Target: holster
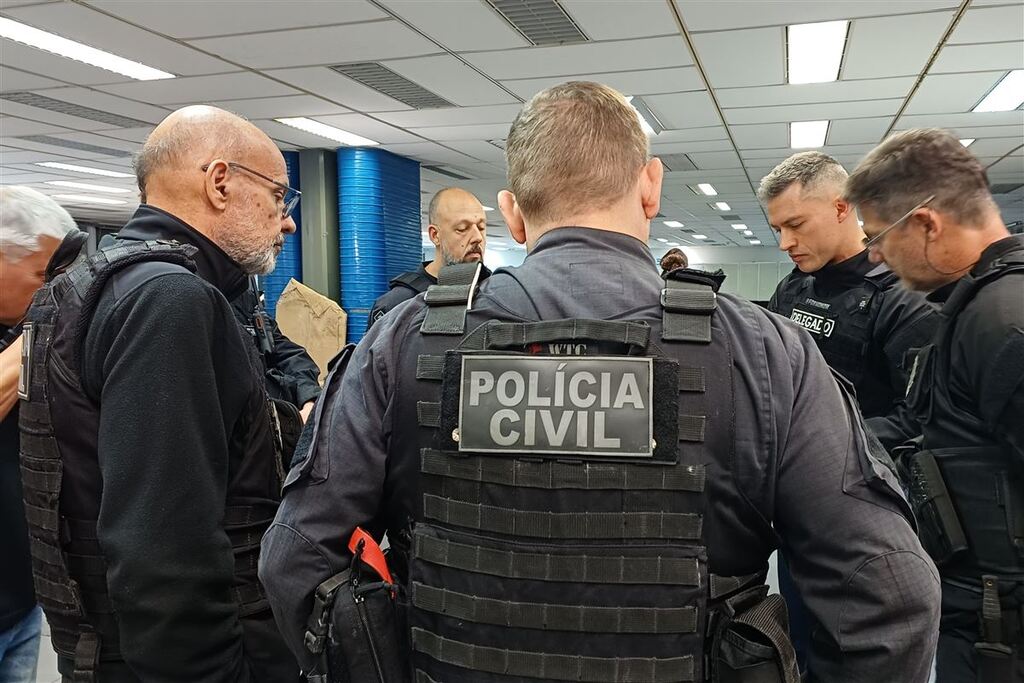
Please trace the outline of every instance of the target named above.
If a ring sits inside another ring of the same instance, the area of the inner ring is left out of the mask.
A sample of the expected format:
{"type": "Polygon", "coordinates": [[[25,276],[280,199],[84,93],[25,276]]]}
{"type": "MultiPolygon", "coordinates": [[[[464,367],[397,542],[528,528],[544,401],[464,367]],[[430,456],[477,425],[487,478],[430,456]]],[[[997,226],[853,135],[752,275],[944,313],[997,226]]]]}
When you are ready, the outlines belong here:
{"type": "Polygon", "coordinates": [[[788,616],[784,599],[778,594],[768,594],[768,586],[756,585],[721,601],[711,608],[708,623],[708,680],[712,683],[800,683],[800,678],[795,653],[789,637],[788,616]]]}
{"type": "Polygon", "coordinates": [[[919,536],[923,546],[938,566],[944,565],[959,553],[968,549],[967,538],[935,457],[930,451],[919,451],[912,445],[896,448],[901,477],[908,490],[908,498],[918,522],[919,536]]]}
{"type": "Polygon", "coordinates": [[[406,605],[404,590],[400,584],[383,581],[361,561],[358,553],[353,559],[352,566],[322,583],[315,592],[314,605],[305,636],[305,645],[318,659],[318,666],[306,675],[309,683],[408,683],[410,655],[405,617],[406,605]]]}

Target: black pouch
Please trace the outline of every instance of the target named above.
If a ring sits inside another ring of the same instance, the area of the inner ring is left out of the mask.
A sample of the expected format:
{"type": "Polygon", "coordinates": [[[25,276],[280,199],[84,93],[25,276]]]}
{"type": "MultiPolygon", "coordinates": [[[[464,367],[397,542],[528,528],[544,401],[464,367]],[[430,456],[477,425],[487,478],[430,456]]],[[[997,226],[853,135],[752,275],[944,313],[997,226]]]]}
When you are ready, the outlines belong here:
{"type": "Polygon", "coordinates": [[[923,546],[938,566],[942,566],[963,551],[968,549],[967,539],[935,456],[928,450],[901,455],[901,476],[908,489],[910,503],[918,522],[919,535],[923,546]]]}
{"type": "Polygon", "coordinates": [[[788,620],[785,603],[779,594],[766,595],[768,587],[762,585],[745,590],[721,603],[713,609],[709,680],[713,683],[799,683],[800,679],[794,650],[788,635],[788,620]]]}

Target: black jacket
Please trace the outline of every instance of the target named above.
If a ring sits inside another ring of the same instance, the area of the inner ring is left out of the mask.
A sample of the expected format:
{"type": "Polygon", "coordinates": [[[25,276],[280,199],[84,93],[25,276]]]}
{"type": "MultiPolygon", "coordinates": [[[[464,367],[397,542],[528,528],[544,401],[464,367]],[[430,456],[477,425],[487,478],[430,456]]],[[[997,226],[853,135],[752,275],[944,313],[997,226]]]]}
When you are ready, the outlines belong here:
{"type": "MultiPolygon", "coordinates": [[[[382,294],[374,303],[369,318],[368,327],[372,325],[395,307],[425,291],[430,286],[437,283],[436,278],[428,273],[426,268],[431,262],[427,261],[422,263],[419,269],[402,273],[389,281],[389,291],[382,294]]],[[[480,274],[481,281],[490,276],[491,272],[485,265],[480,274]]]]}
{"type": "Polygon", "coordinates": [[[829,365],[854,385],[862,414],[875,434],[889,450],[912,436],[913,429],[904,404],[908,376],[915,352],[929,342],[939,323],[938,311],[922,295],[900,286],[897,277],[887,267],[871,264],[866,250],[840,263],[827,265],[814,273],[804,273],[796,268],[780,282],[768,305],[769,310],[791,319],[808,329],[829,365]]]}
{"type": "MultiPolygon", "coordinates": [[[[735,425],[735,443],[708,463],[708,552],[710,572],[734,577],[766,570],[769,555],[780,543],[793,561],[792,572],[802,596],[821,623],[810,661],[813,674],[825,681],[887,680],[923,683],[928,680],[937,634],[939,589],[934,567],[922,548],[908,519],[910,512],[890,473],[872,464],[865,430],[846,392],[838,386],[807,333],[745,301],[720,293],[713,323],[715,338],[729,345],[734,367],[734,410],[726,413],[735,425]]],[[[415,477],[420,455],[397,451],[395,445],[416,424],[400,418],[417,395],[408,388],[415,378],[400,371],[428,306],[419,298],[383,318],[361,341],[314,418],[319,430],[308,460],[294,466],[278,516],[264,538],[259,572],[285,637],[297,654],[304,651],[303,638],[316,586],[350,563],[345,541],[357,525],[378,537],[387,529],[396,539],[407,521],[402,510],[418,514],[415,477]]],[[[582,228],[559,228],[542,236],[521,267],[500,269],[481,287],[473,308],[499,309],[524,321],[581,318],[609,320],[660,320],[660,294],[665,285],[645,244],[625,235],[582,228]]]]}
{"type": "MultiPolygon", "coordinates": [[[[95,465],[89,465],[88,436],[71,410],[53,419],[62,452],[79,454],[82,464],[66,462],[61,504],[65,515],[96,520],[96,532],[106,565],[106,586],[117,621],[123,663],[114,661],[101,664],[102,681],[202,681],[211,683],[296,680],[298,667],[285,649],[268,610],[242,613],[234,587],[254,578],[255,566],[240,563],[245,555],[234,549],[225,522],[226,509],[242,500],[274,508],[280,492],[280,463],[259,360],[227,301],[245,291],[249,279],[221,249],[176,217],[144,204],[118,235],[119,240],[174,240],[197,247],[195,275],[181,268],[144,263],[116,273],[102,291],[81,348],[82,388],[98,411],[95,465]],[[94,466],[102,479],[101,493],[90,486],[94,466]]],[[[60,671],[68,675],[72,662],[61,657],[60,671]]]]}

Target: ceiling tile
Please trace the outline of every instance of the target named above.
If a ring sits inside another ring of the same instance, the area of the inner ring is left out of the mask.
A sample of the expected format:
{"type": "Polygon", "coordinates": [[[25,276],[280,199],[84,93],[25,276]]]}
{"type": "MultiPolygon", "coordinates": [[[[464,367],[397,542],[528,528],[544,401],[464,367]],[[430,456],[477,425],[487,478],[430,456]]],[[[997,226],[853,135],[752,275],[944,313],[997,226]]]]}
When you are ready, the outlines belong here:
{"type": "Polygon", "coordinates": [[[485,52],[467,52],[462,56],[493,78],[500,80],[543,77],[548,76],[572,76],[607,71],[628,71],[692,65],[692,60],[682,38],[678,36],[595,43],[576,44],[550,47],[534,47],[516,50],[505,50],[485,52]]]}
{"type": "MultiPolygon", "coordinates": [[[[234,68],[222,61],[174,41],[156,35],[99,12],[85,5],[73,3],[58,3],[20,8],[6,12],[10,17],[62,36],[177,75],[198,75],[225,72],[234,68]]],[[[195,16],[188,12],[182,12],[194,20],[195,16]]]]}
{"type": "Polygon", "coordinates": [[[925,77],[904,113],[908,115],[927,114],[937,114],[951,112],[966,112],[971,110],[1006,72],[981,72],[979,73],[945,74],[929,75],[925,77]]]}
{"type": "Polygon", "coordinates": [[[668,143],[719,140],[728,140],[728,136],[724,127],[721,124],[712,126],[706,126],[698,128],[667,130],[657,135],[656,139],[659,144],[668,143]]]}
{"type": "Polygon", "coordinates": [[[235,98],[258,97],[298,94],[293,89],[252,72],[239,72],[228,74],[183,78],[170,81],[154,81],[125,83],[97,87],[102,91],[136,100],[160,104],[183,103],[196,103],[222,99],[227,92],[235,98]]]}
{"type": "Polygon", "coordinates": [[[632,0],[628,2],[595,2],[591,0],[561,0],[560,4],[589,38],[593,41],[626,39],[678,33],[674,17],[667,3],[661,0],[632,0]]]}
{"type": "Polygon", "coordinates": [[[921,72],[952,19],[953,12],[935,12],[930,13],[856,20],[851,27],[841,70],[841,79],[862,79],[917,75],[921,72]]]}
{"type": "Polygon", "coordinates": [[[916,79],[908,76],[903,77],[810,84],[785,85],[743,88],[717,88],[716,92],[720,105],[724,108],[751,106],[766,106],[796,104],[803,104],[870,99],[903,98],[908,94],[916,79]]]}
{"type": "Polygon", "coordinates": [[[1019,41],[1024,27],[1024,4],[1018,3],[1002,7],[976,8],[974,2],[961,19],[950,38],[948,44],[992,43],[1006,41],[1019,41]]]}
{"type": "MultiPolygon", "coordinates": [[[[0,64],[0,91],[31,90],[36,90],[61,86],[65,84],[58,81],[4,66],[0,64]]],[[[4,51],[9,43],[3,43],[4,51]]]]}
{"type": "Polygon", "coordinates": [[[343,114],[326,116],[317,116],[316,120],[371,139],[380,143],[398,143],[423,141],[423,139],[381,121],[375,120],[365,115],[356,113],[343,114]]]}
{"type": "Polygon", "coordinates": [[[848,102],[835,102],[815,104],[772,107],[754,107],[723,110],[728,124],[736,124],[831,120],[844,118],[872,117],[896,113],[902,103],[901,99],[889,99],[887,100],[867,100],[848,102]]]}
{"type": "Polygon", "coordinates": [[[940,52],[928,73],[932,74],[974,71],[1010,70],[1024,68],[1024,41],[1013,42],[971,45],[947,45],[940,52]]]}
{"type": "Polygon", "coordinates": [[[508,124],[481,124],[480,125],[448,126],[417,128],[411,128],[410,130],[428,139],[439,141],[460,140],[475,140],[504,139],[510,129],[508,124]]]}
{"type": "Polygon", "coordinates": [[[204,103],[220,107],[249,119],[270,119],[284,117],[318,116],[345,113],[350,111],[336,104],[308,95],[228,100],[220,101],[212,100],[204,103]]]}
{"type": "Polygon", "coordinates": [[[266,31],[281,31],[292,28],[355,22],[384,18],[385,14],[364,0],[346,0],[342,2],[325,2],[321,0],[289,0],[285,2],[259,2],[258,11],[239,11],[239,0],[204,0],[202,4],[202,20],[198,22],[194,12],[183,11],[182,0],[89,0],[90,4],[137,24],[176,38],[186,38],[266,31]]]}
{"type": "Polygon", "coordinates": [[[902,116],[898,121],[897,130],[903,130],[920,127],[937,127],[957,129],[973,126],[1018,126],[1024,126],[1024,111],[1015,110],[1006,112],[960,113],[950,113],[906,116],[902,116]]]}
{"type": "Polygon", "coordinates": [[[428,163],[455,164],[466,164],[475,163],[475,159],[447,148],[434,142],[414,142],[412,143],[391,144],[383,146],[387,150],[399,155],[419,160],[428,163]]]}
{"type": "Polygon", "coordinates": [[[936,9],[954,9],[960,4],[955,0],[832,0],[828,2],[766,2],[762,0],[730,0],[726,12],[720,0],[675,0],[690,31],[724,30],[747,27],[774,26],[897,14],[914,13],[936,9]]]}
{"type": "Polygon", "coordinates": [[[394,125],[407,128],[497,123],[509,126],[522,107],[519,103],[518,104],[498,105],[419,110],[399,112],[382,112],[377,117],[394,125]]]}
{"type": "Polygon", "coordinates": [[[1019,136],[1016,137],[976,139],[969,148],[972,153],[979,157],[1000,157],[1017,149],[1024,144],[1024,138],[1019,136]]]}
{"type": "Polygon", "coordinates": [[[768,124],[738,125],[730,126],[730,131],[737,145],[741,150],[748,149],[776,148],[788,145],[789,139],[789,129],[787,123],[772,123],[768,124]]]}
{"type": "Polygon", "coordinates": [[[449,141],[444,144],[475,159],[499,165],[504,168],[505,160],[505,156],[503,150],[485,141],[479,140],[469,140],[465,141],[449,141]]]}
{"type": "Polygon", "coordinates": [[[827,143],[833,145],[860,144],[864,143],[877,144],[882,138],[892,121],[892,116],[878,117],[833,120],[830,124],[827,136],[827,143]]]}
{"type": "Polygon", "coordinates": [[[719,152],[691,152],[686,154],[691,159],[698,170],[715,170],[722,169],[743,168],[739,158],[734,151],[723,151],[719,152]]]}
{"type": "Polygon", "coordinates": [[[455,57],[448,55],[438,55],[431,57],[419,57],[411,59],[387,61],[382,64],[388,68],[457,105],[467,107],[507,103],[517,103],[518,99],[455,57]]]}
{"type": "Polygon", "coordinates": [[[693,36],[694,44],[712,87],[717,89],[722,88],[784,84],[784,31],[780,28],[764,28],[708,33],[693,36]],[[739,58],[742,55],[757,55],[756,59],[739,58]]]}
{"type": "Polygon", "coordinates": [[[434,0],[430,2],[419,0],[383,0],[382,4],[389,10],[415,26],[419,30],[451,51],[496,50],[530,46],[529,42],[496,12],[483,2],[472,3],[461,0],[434,0]]]}
{"type": "Polygon", "coordinates": [[[299,29],[282,34],[275,32],[193,40],[190,44],[236,62],[257,68],[282,68],[295,66],[326,65],[348,62],[382,60],[438,53],[439,47],[397,22],[393,20],[358,24],[299,29]]]}
{"type": "Polygon", "coordinates": [[[305,67],[299,68],[263,71],[268,75],[319,96],[333,101],[358,111],[369,112],[377,112],[403,110],[411,110],[409,106],[379,92],[326,67],[305,67]]]}
{"type": "Polygon", "coordinates": [[[660,141],[661,136],[659,135],[651,138],[651,153],[655,155],[686,154],[693,152],[720,152],[733,151],[732,145],[727,139],[687,142],[672,142],[664,143],[660,141]]]}
{"type": "MultiPolygon", "coordinates": [[[[636,71],[584,74],[574,76],[572,80],[583,80],[599,82],[614,88],[625,94],[646,95],[702,90],[706,89],[695,66],[636,71]]],[[[566,77],[556,76],[555,77],[507,80],[501,82],[523,99],[527,99],[544,89],[565,82],[566,77]]]]}
{"type": "Polygon", "coordinates": [[[714,107],[709,94],[705,92],[688,92],[671,94],[646,96],[644,100],[665,126],[670,129],[691,128],[715,125],[721,122],[718,112],[714,107]]]}
{"type": "Polygon", "coordinates": [[[335,149],[339,147],[339,143],[317,136],[313,135],[271,120],[257,120],[252,123],[265,132],[274,140],[287,145],[303,149],[335,149]]]}

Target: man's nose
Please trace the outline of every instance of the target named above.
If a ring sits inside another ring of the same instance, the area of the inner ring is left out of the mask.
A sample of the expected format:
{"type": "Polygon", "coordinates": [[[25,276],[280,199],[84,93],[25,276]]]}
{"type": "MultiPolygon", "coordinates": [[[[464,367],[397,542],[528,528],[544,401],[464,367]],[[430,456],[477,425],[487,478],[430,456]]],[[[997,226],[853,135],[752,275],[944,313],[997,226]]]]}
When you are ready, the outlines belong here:
{"type": "Polygon", "coordinates": [[[282,222],[282,232],[286,234],[292,234],[296,232],[297,228],[296,224],[293,217],[289,214],[282,222]]]}

